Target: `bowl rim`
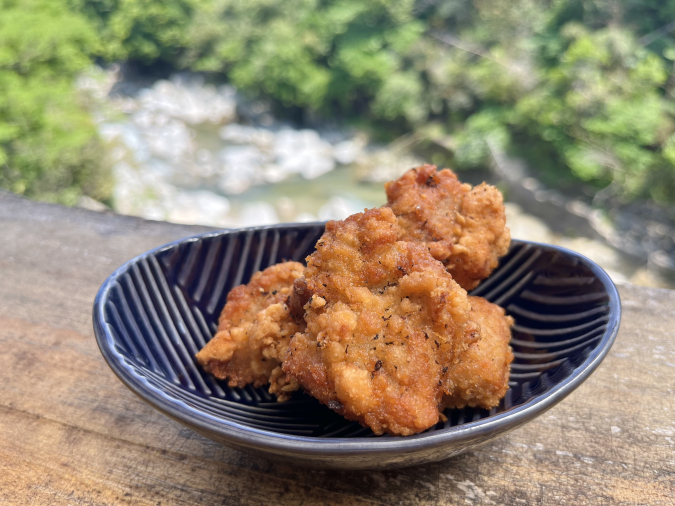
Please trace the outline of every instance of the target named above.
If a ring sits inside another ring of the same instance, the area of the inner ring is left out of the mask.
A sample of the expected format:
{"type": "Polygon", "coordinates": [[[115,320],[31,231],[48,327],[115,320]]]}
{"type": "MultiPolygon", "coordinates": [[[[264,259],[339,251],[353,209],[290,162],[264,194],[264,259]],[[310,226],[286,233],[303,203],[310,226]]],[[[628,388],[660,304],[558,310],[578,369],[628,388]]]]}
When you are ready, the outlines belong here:
{"type": "Polygon", "coordinates": [[[472,443],[482,436],[496,435],[514,429],[546,411],[561,401],[585,381],[604,359],[616,339],[621,319],[621,303],[617,288],[607,273],[593,261],[578,253],[563,247],[531,241],[512,239],[511,244],[528,244],[574,257],[590,269],[603,285],[609,298],[608,322],[602,338],[587,357],[569,376],[545,393],[533,397],[522,405],[474,422],[409,436],[390,436],[374,438],[328,438],[290,435],[255,428],[208,414],[168,395],[160,389],[150,384],[146,378],[135,373],[132,368],[114,348],[113,339],[105,319],[105,303],[118,278],[139,261],[181,244],[200,241],[207,238],[237,233],[292,228],[310,228],[326,225],[321,222],[289,223],[219,230],[198,234],[164,244],[132,258],[114,271],[103,283],[95,298],[93,308],[93,325],[97,344],[106,362],[119,379],[140,398],[166,415],[203,433],[217,434],[221,439],[241,446],[260,449],[264,448],[280,453],[329,456],[365,453],[374,454],[410,453],[450,444],[472,443]]]}

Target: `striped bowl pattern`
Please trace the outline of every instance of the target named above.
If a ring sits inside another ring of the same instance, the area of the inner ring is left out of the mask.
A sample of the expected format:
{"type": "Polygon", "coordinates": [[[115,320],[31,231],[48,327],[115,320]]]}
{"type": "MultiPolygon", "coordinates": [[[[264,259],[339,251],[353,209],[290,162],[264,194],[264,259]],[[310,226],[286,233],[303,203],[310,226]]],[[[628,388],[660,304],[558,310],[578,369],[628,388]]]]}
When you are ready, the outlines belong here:
{"type": "Polygon", "coordinates": [[[489,410],[469,408],[446,411],[447,420],[416,436],[405,438],[378,436],[354,422],[346,420],[304,393],[297,392],[291,400],[280,404],[263,388],[233,388],[203,372],[193,358],[216,331],[218,317],[231,287],[248,282],[253,273],[283,260],[303,261],[325,229],[323,222],[221,231],[179,241],[141,255],[118,269],[102,286],[94,304],[94,327],[100,350],[117,376],[139,396],[166,414],[217,441],[251,452],[308,464],[341,468],[381,468],[415,464],[444,458],[483,443],[522,424],[555,404],[580,384],[605,356],[617,333],[621,307],[616,289],[602,269],[578,254],[560,248],[514,240],[510,250],[493,274],[472,292],[506,308],[516,321],[511,342],[514,354],[508,392],[498,407],[489,410]]]}

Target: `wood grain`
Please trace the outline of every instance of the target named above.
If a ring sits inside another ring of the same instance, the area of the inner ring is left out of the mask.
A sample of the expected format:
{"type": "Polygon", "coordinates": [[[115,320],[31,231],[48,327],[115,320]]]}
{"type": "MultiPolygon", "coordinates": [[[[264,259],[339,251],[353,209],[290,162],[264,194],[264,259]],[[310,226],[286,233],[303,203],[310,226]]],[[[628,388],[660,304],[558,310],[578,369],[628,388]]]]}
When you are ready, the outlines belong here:
{"type": "Polygon", "coordinates": [[[146,249],[208,229],[169,224],[34,203],[0,191],[0,504],[72,505],[263,504],[675,504],[675,292],[626,286],[619,288],[625,312],[617,342],[604,363],[581,388],[542,417],[486,447],[443,463],[386,472],[322,472],[271,463],[218,445],[173,422],[139,400],[116,379],[99,354],[91,327],[91,306],[98,287],[115,268],[146,249]]]}

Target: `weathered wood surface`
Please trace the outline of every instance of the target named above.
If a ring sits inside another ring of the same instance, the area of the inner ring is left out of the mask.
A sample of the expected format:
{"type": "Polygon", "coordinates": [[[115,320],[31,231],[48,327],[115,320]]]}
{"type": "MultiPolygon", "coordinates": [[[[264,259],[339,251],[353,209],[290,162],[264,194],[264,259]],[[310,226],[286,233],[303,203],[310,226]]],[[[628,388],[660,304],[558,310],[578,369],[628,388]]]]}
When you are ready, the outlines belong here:
{"type": "Polygon", "coordinates": [[[119,264],[152,247],[205,230],[31,202],[0,192],[0,504],[70,505],[321,504],[675,504],[675,292],[626,286],[619,289],[625,311],[618,340],[606,360],[584,385],[562,403],[532,423],[479,450],[439,464],[386,472],[323,472],[270,463],[215,444],[163,416],[139,400],[118,381],[100,356],[91,327],[91,306],[98,287],[119,264]]]}

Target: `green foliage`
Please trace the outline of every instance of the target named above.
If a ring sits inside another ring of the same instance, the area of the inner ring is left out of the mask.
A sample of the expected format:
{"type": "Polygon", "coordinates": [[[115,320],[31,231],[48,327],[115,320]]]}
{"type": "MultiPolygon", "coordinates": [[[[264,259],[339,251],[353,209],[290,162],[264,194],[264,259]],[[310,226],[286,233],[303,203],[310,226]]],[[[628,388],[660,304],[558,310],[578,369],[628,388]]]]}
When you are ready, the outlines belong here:
{"type": "Polygon", "coordinates": [[[446,74],[435,79],[436,86],[441,88],[450,84],[455,87],[448,96],[464,96],[463,104],[451,103],[451,108],[462,113],[450,121],[457,143],[456,160],[460,167],[470,167],[487,163],[490,155],[486,141],[505,149],[517,150],[540,175],[558,174],[558,178],[571,176],[601,186],[610,184],[626,198],[645,197],[664,202],[675,202],[675,166],[673,162],[673,107],[668,89],[671,64],[639,44],[631,30],[613,25],[592,30],[576,21],[558,22],[562,12],[568,20],[570,3],[560,3],[566,10],[553,10],[549,20],[537,28],[532,23],[528,51],[520,51],[524,43],[494,40],[488,56],[472,61],[472,57],[452,55],[466,69],[457,80],[456,61],[446,64],[446,74]]]}
{"type": "MultiPolygon", "coordinates": [[[[559,64],[545,72],[537,88],[522,98],[516,105],[512,123],[530,132],[538,140],[550,143],[560,152],[573,173],[582,179],[603,182],[614,181],[632,194],[641,194],[648,190],[649,175],[656,167],[667,163],[661,153],[663,139],[659,139],[663,128],[668,128],[660,87],[666,82],[667,74],[661,59],[637,47],[629,34],[616,28],[601,29],[590,33],[578,26],[569,26],[567,32],[574,34],[568,49],[560,55],[559,64]]],[[[675,182],[672,176],[668,184],[675,182]]]]}
{"type": "Polygon", "coordinates": [[[196,8],[205,3],[203,0],[70,0],[72,9],[85,15],[95,26],[103,48],[102,56],[109,60],[121,60],[132,59],[147,63],[159,60],[174,63],[180,50],[185,47],[186,41],[187,27],[191,20],[196,8]]]}
{"type": "Polygon", "coordinates": [[[492,148],[511,150],[524,157],[536,171],[554,181],[571,180],[612,188],[626,196],[675,202],[675,26],[670,25],[675,14],[675,0],[441,0],[245,0],[69,0],[65,3],[46,0],[0,0],[0,185],[39,198],[72,202],[81,191],[104,199],[108,181],[98,159],[93,125],[73,86],[74,77],[98,57],[106,61],[130,60],[145,65],[161,63],[169,68],[208,72],[250,94],[269,97],[281,105],[356,122],[393,136],[431,123],[443,125],[454,141],[456,162],[461,169],[488,164],[492,148]]]}
{"type": "Polygon", "coordinates": [[[414,18],[412,0],[382,0],[375,2],[348,0],[337,2],[323,2],[315,0],[219,0],[198,12],[191,25],[188,40],[188,49],[181,60],[182,65],[193,69],[225,73],[238,88],[278,99],[283,104],[322,110],[329,115],[339,111],[392,121],[401,118],[413,125],[425,120],[429,114],[424,102],[419,100],[425,89],[419,70],[415,70],[411,51],[424,32],[424,24],[414,18]]]}
{"type": "Polygon", "coordinates": [[[491,108],[487,108],[470,116],[466,121],[464,127],[457,135],[457,148],[455,154],[456,163],[463,168],[469,168],[484,165],[491,155],[491,148],[506,149],[510,143],[510,134],[506,126],[505,112],[499,109],[491,108]]]}
{"type": "Polygon", "coordinates": [[[58,2],[34,0],[3,1],[0,6],[0,185],[15,192],[39,199],[74,204],[83,191],[99,199],[105,199],[109,190],[97,155],[95,130],[89,115],[75,92],[72,84],[74,75],[91,64],[91,55],[98,51],[97,35],[84,19],[71,13],[58,2]]]}

